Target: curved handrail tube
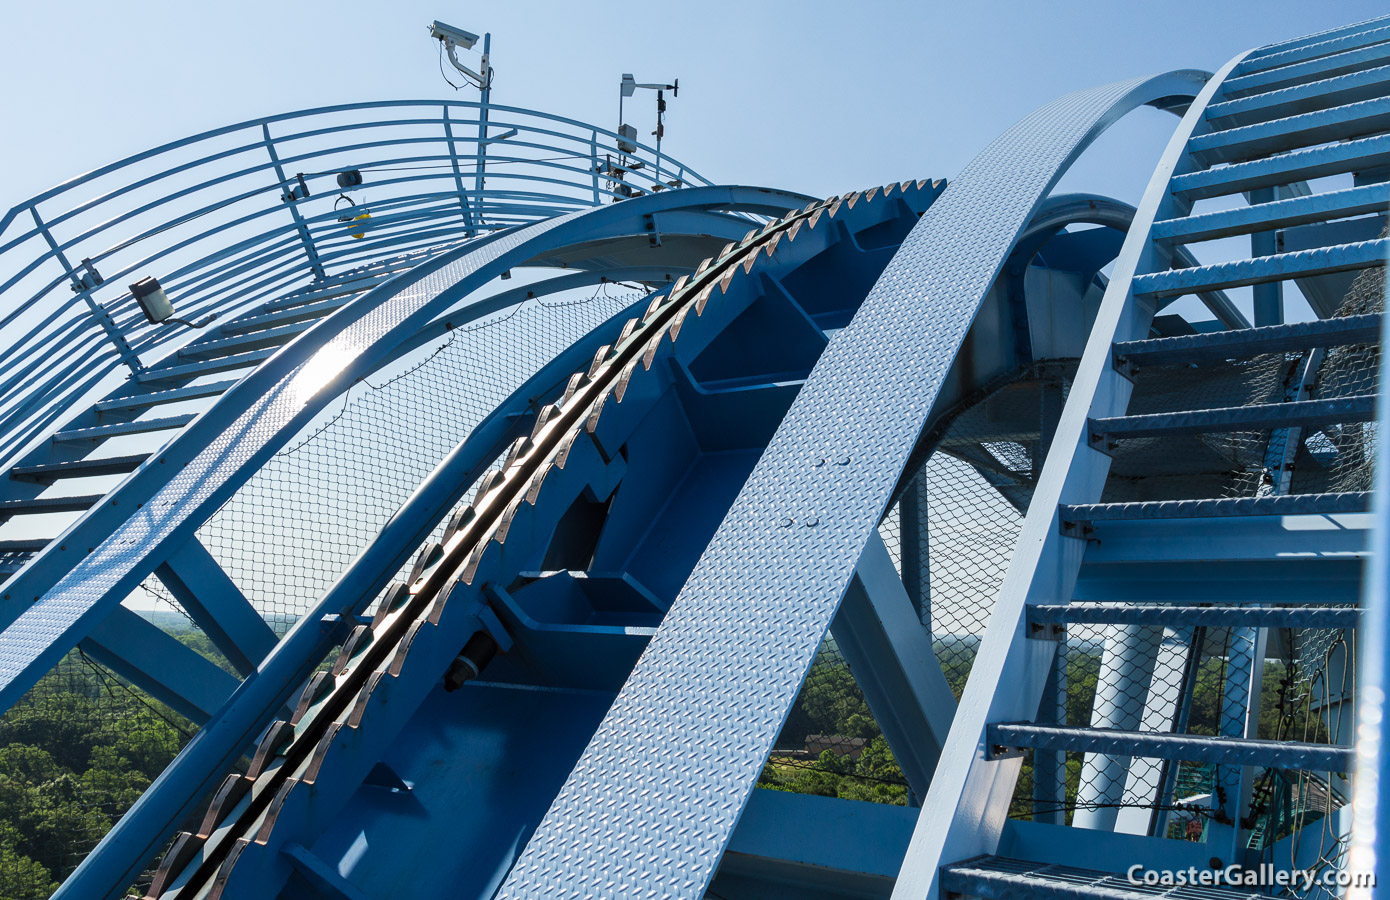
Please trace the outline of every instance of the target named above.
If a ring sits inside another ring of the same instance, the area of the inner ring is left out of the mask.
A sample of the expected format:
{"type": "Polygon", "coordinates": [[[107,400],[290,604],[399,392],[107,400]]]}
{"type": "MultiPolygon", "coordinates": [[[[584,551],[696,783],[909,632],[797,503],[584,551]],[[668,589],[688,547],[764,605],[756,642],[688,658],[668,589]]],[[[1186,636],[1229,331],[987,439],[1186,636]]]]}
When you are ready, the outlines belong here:
{"type": "Polygon", "coordinates": [[[145,275],[157,275],[184,316],[226,318],[297,273],[307,281],[326,265],[340,268],[428,240],[453,240],[623,198],[625,193],[606,183],[616,178],[642,194],[667,188],[658,178],[676,178],[684,186],[710,183],[678,160],[638,142],[619,167],[619,136],[611,130],[523,108],[487,104],[489,127],[518,131],[503,142],[477,133],[483,104],[468,101],[410,100],[336,105],[249,120],[163,144],[68,180],[13,207],[0,221],[0,293],[9,309],[0,310],[0,382],[12,388],[33,373],[16,376],[17,359],[37,356],[66,378],[38,380],[48,394],[11,403],[0,417],[0,446],[11,447],[34,431],[12,412],[70,401],[85,381],[91,359],[74,348],[96,346],[109,374],[122,364],[122,354],[87,306],[99,303],[130,347],[135,366],[183,342],[186,332],[147,323],[123,283],[145,275]],[[366,208],[396,212],[356,226],[377,232],[374,239],[358,243],[327,202],[340,192],[331,177],[350,168],[365,172],[373,198],[366,208]],[[310,195],[285,202],[280,195],[296,187],[302,173],[310,195]],[[55,215],[39,210],[76,197],[86,187],[96,195],[64,204],[55,215]],[[216,224],[197,227],[209,215],[216,224]]]}

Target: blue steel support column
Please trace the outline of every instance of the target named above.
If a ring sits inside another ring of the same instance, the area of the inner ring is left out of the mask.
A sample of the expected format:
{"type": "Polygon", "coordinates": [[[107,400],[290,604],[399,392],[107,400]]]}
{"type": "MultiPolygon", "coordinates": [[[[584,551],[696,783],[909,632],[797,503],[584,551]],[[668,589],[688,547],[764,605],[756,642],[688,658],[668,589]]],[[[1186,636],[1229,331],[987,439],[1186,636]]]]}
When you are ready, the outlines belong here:
{"type": "Polygon", "coordinates": [[[699,897],[708,882],[869,538],[877,526],[973,318],[1015,241],[1058,178],[1094,137],[1134,107],[1163,98],[1195,95],[1206,75],[1188,72],[1117,83],[1065,96],[1033,113],[990,145],[948,188],[915,226],[849,325],[832,339],[614,704],[498,893],[504,898],[699,897]],[[719,752],[685,756],[674,751],[676,735],[682,745],[719,748],[719,752]],[[840,465],[815,465],[828,457],[840,465]]]}
{"type": "Polygon", "coordinates": [[[1135,213],[1080,364],[984,638],[893,895],[904,900],[938,897],[941,865],[998,850],[1020,764],[1017,760],[987,760],[982,750],[988,723],[1024,720],[1034,716],[1055,652],[1050,642],[1025,639],[1025,609],[1028,604],[1070,602],[1087,542],[1060,534],[1058,505],[1065,503],[1093,503],[1101,494],[1109,459],[1089,444],[1088,416],[1121,414],[1127,405],[1132,384],[1112,366],[1112,343],[1147,337],[1154,305],[1133,297],[1130,284],[1136,273],[1156,271],[1164,265],[1159,249],[1147,237],[1153,222],[1176,214],[1181,204],[1167,190],[1171,176],[1193,165],[1186,149],[1189,136],[1204,124],[1204,110],[1237,60],[1232,60],[1201,89],[1170,140],[1135,213]]]}
{"type": "MultiPolygon", "coordinates": [[[[1131,731],[1137,729],[1143,709],[1138,697],[1148,694],[1163,629],[1153,626],[1120,625],[1106,627],[1105,648],[1099,673],[1090,724],[1092,728],[1110,728],[1131,731]]],[[[1093,753],[1086,755],[1080,777],[1073,824],[1077,827],[1105,830],[1114,830],[1118,808],[1129,771],[1130,760],[1126,757],[1093,753]]]]}

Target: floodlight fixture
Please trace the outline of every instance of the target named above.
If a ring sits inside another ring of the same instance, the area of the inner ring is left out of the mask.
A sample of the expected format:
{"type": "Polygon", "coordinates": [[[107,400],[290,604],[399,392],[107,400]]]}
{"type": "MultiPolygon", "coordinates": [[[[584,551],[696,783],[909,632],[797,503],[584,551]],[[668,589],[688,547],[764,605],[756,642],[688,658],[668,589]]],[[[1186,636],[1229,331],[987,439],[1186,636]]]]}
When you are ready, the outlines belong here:
{"type": "Polygon", "coordinates": [[[196,329],[203,328],[217,318],[217,313],[212,313],[199,324],[174,316],[174,307],[157,279],[152,276],[148,276],[128,286],[148,321],[153,324],[159,324],[167,321],[181,324],[196,329]]]}

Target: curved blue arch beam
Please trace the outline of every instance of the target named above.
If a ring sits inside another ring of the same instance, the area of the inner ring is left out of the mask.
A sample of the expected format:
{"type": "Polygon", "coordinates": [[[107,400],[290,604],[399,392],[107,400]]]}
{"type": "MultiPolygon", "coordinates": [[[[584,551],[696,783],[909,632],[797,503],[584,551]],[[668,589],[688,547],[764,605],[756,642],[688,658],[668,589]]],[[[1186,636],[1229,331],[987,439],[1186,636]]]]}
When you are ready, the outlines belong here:
{"type": "Polygon", "coordinates": [[[498,898],[654,896],[698,899],[714,873],[765,760],[976,314],[1015,241],[1063,172],[1100,133],[1126,113],[1145,103],[1179,111],[1199,92],[1207,73],[1183,71],[1071,93],[1037,110],[989,145],[921,218],[850,324],[831,342],[589,745],[498,894],[498,898]],[[670,754],[675,740],[706,750],[694,759],[670,754]]]}
{"type": "Polygon", "coordinates": [[[166,558],[190,541],[196,528],[268,458],[343,389],[390,358],[397,346],[442,312],[510,268],[577,243],[644,232],[651,215],[676,210],[721,210],[778,215],[806,204],[805,196],[765,188],[705,187],[658,193],[583,211],[479,239],[435,258],[373,289],[311,330],[315,340],[294,342],[266,361],[88,514],[55,541],[4,586],[0,617],[7,621],[0,664],[0,709],[8,708],[166,558]]]}
{"type": "Polygon", "coordinates": [[[1056,557],[1077,554],[1076,548],[1058,548],[1056,511],[1072,457],[1085,445],[1086,402],[1103,376],[1110,372],[1111,346],[1137,266],[1153,267],[1158,260],[1147,235],[1167,195],[1168,180],[1180,164],[1188,139],[1205,115],[1207,105],[1236,60],[1230,63],[1203,85],[1167,145],[1135,215],[1080,364],[1019,539],[969,679],[938,771],[945,773],[933,783],[923,808],[940,811],[934,819],[920,816],[892,895],[915,900],[940,896],[939,870],[943,864],[997,849],[1020,761],[985,762],[983,744],[985,722],[1030,717],[1036,713],[1051,659],[1051,649],[1033,659],[1011,651],[1033,565],[1053,570],[1067,564],[1056,557]],[[1017,691],[994,691],[1000,682],[1021,686],[1017,691]],[[1052,547],[1052,558],[1045,558],[1045,545],[1052,547]]]}

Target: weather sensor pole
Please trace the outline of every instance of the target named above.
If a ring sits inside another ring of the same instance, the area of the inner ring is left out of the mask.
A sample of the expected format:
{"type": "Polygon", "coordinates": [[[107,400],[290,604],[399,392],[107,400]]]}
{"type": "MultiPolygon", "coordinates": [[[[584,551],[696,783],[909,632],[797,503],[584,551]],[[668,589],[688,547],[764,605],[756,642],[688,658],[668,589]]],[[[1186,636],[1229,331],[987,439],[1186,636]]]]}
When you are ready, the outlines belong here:
{"type": "Polygon", "coordinates": [[[623,122],[623,103],[626,98],[632,96],[637,89],[651,89],[657,91],[657,120],[656,129],[651,133],[656,137],[655,184],[660,185],[661,142],[664,135],[664,116],[666,109],[665,91],[670,90],[673,98],[678,96],[678,78],[669,84],[653,83],[637,83],[631,73],[624,73],[620,85],[619,148],[623,149],[625,139],[632,149],[626,152],[635,152],[636,129],[623,122]]]}
{"type": "MultiPolygon", "coordinates": [[[[480,103],[479,126],[475,158],[475,191],[480,210],[480,222],[485,181],[486,148],[489,140],[487,132],[491,86],[495,72],[490,65],[490,32],[482,36],[483,44],[479,69],[475,71],[458,60],[456,49],[472,50],[479,39],[478,35],[446,24],[436,20],[429,26],[431,37],[439,40],[452,66],[465,76],[466,81],[480,90],[480,103]]],[[[457,90],[463,86],[448,82],[457,90]]]]}

